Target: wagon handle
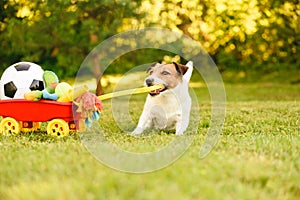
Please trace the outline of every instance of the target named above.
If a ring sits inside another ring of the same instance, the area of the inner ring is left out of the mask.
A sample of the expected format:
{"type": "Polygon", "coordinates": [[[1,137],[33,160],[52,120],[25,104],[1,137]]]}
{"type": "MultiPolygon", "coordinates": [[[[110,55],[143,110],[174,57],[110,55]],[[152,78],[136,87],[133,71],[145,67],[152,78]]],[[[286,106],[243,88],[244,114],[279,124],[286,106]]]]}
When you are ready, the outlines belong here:
{"type": "Polygon", "coordinates": [[[122,96],[134,94],[146,93],[151,91],[163,88],[164,86],[163,84],[160,84],[152,86],[148,87],[144,87],[131,89],[126,90],[118,91],[111,93],[106,94],[104,95],[98,96],[98,99],[103,100],[111,99],[112,98],[122,96]]]}
{"type": "MultiPolygon", "coordinates": [[[[155,86],[137,88],[125,90],[119,91],[98,96],[97,98],[101,100],[104,100],[111,99],[111,98],[123,96],[135,94],[146,93],[155,90],[163,88],[164,86],[163,84],[159,84],[157,85],[153,85],[155,86]]],[[[83,85],[83,86],[76,87],[73,92],[73,99],[75,99],[81,95],[89,90],[89,89],[87,85],[83,85]]],[[[70,97],[71,99],[71,96],[70,97]]]]}

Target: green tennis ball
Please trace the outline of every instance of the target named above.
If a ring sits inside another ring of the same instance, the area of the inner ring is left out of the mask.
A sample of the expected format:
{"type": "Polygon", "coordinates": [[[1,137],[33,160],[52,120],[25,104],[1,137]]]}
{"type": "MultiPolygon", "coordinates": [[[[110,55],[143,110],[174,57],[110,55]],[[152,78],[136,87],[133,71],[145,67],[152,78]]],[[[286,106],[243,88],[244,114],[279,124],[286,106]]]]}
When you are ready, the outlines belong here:
{"type": "Polygon", "coordinates": [[[72,86],[69,84],[65,82],[62,82],[58,84],[55,89],[55,93],[58,95],[58,99],[59,98],[68,94],[68,91],[72,89],[72,86]]]}

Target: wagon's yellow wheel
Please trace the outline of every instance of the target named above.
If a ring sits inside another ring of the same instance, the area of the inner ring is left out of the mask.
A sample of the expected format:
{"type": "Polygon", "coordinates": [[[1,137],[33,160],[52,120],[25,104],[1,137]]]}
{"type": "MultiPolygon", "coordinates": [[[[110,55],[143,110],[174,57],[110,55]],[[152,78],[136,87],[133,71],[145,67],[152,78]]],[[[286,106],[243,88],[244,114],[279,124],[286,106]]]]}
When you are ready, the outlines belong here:
{"type": "Polygon", "coordinates": [[[18,120],[17,122],[14,118],[8,117],[7,117],[3,119],[2,120],[0,123],[0,133],[5,134],[13,134],[15,135],[20,133],[20,129],[21,129],[18,120]]]}
{"type": "Polygon", "coordinates": [[[61,137],[69,135],[69,128],[68,123],[61,119],[54,119],[50,121],[47,126],[47,134],[54,136],[61,137]]]}

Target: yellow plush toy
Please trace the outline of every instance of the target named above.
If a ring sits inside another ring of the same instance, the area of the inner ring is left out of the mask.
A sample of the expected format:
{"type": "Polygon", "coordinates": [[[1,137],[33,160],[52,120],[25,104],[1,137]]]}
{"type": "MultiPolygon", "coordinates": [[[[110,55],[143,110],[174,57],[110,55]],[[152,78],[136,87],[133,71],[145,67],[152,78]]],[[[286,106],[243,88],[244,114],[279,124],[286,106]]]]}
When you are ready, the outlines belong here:
{"type": "Polygon", "coordinates": [[[58,97],[57,101],[60,102],[71,102],[72,100],[72,96],[70,95],[72,88],[73,87],[69,84],[65,82],[61,82],[60,84],[59,82],[55,89],[55,95],[56,93],[58,97]]]}
{"type": "Polygon", "coordinates": [[[82,94],[88,91],[89,90],[88,86],[84,85],[73,89],[68,83],[63,83],[63,82],[58,84],[55,90],[55,92],[58,96],[59,97],[57,101],[60,102],[71,102],[76,98],[82,94]]]}

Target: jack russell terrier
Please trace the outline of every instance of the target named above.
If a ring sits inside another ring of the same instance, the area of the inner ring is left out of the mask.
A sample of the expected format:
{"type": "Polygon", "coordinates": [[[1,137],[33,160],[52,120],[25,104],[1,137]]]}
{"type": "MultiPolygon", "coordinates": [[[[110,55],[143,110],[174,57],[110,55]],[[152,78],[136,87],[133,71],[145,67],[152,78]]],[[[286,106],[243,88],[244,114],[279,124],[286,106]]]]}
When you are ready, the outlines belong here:
{"type": "Polygon", "coordinates": [[[191,99],[188,90],[188,83],[191,77],[193,69],[193,64],[190,60],[185,66],[174,62],[171,64],[167,64],[153,63],[147,71],[151,74],[145,79],[145,86],[151,86],[159,84],[163,84],[164,88],[151,91],[147,96],[143,111],[140,117],[137,127],[131,134],[141,134],[145,129],[152,128],[160,130],[176,130],[176,135],[182,135],[187,128],[189,123],[191,104],[191,99]]]}

